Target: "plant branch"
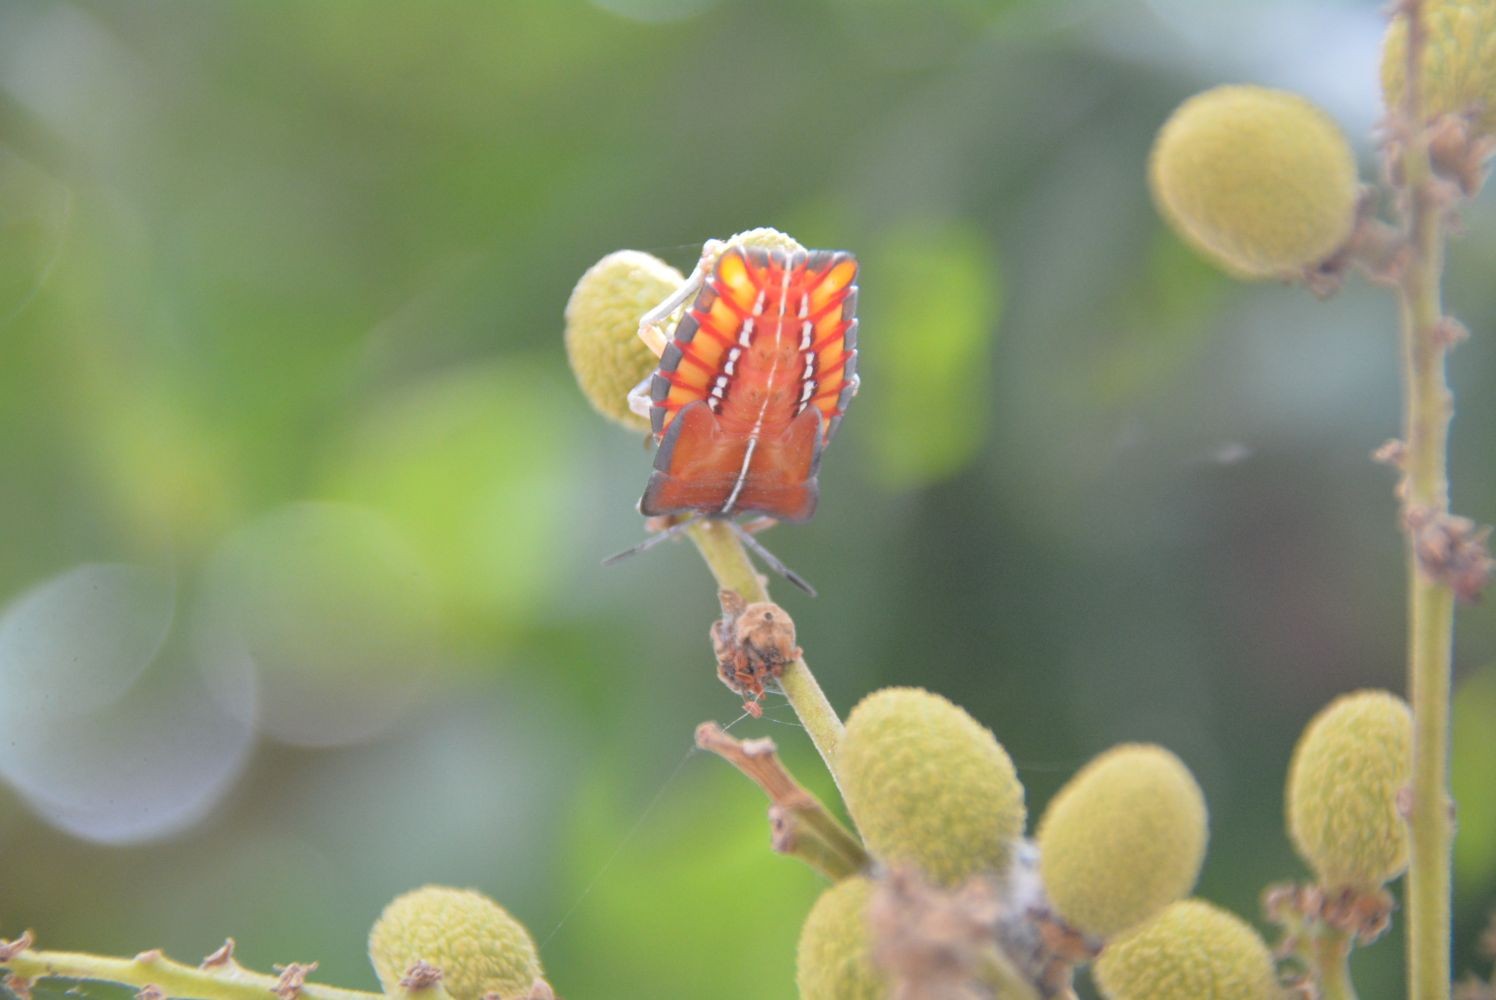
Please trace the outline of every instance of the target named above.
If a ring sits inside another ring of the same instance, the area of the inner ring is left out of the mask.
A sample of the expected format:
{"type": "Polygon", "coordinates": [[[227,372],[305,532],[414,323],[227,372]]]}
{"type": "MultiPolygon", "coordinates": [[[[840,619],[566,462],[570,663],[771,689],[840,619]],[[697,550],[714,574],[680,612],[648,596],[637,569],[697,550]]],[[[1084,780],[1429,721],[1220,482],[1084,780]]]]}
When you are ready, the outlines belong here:
{"type": "Polygon", "coordinates": [[[1409,993],[1410,1000],[1434,1000],[1450,996],[1451,827],[1448,801],[1449,712],[1454,596],[1452,588],[1420,566],[1418,520],[1433,523],[1448,517],[1447,438],[1452,406],[1444,367],[1449,338],[1442,336],[1441,278],[1443,258],[1445,201],[1440,195],[1430,155],[1427,124],[1424,119],[1422,73],[1426,35],[1421,0],[1404,0],[1401,7],[1407,28],[1405,101],[1400,111],[1400,173],[1404,189],[1402,201],[1410,254],[1399,288],[1404,391],[1404,520],[1408,533],[1407,550],[1409,597],[1408,670],[1414,725],[1410,810],[1410,864],[1407,885],[1409,993]]]}
{"type": "Polygon", "coordinates": [[[779,760],[774,742],[766,738],[742,741],[731,738],[716,722],[706,722],[697,727],[696,745],[721,756],[762,788],[771,801],[770,817],[773,833],[773,846],[776,851],[798,857],[834,882],[867,868],[870,862],[865,851],[853,835],[829,813],[818,799],[796,781],[779,760]]]}
{"type": "Polygon", "coordinates": [[[23,991],[29,983],[42,978],[101,981],[123,984],[169,996],[200,998],[204,1000],[267,1000],[267,993],[287,1000],[384,1000],[382,994],[343,989],[307,982],[304,977],[316,967],[315,963],[281,966],[277,975],[258,973],[243,968],[233,959],[231,941],[196,968],[167,958],[157,949],[126,958],[75,952],[38,951],[31,948],[33,941],[29,932],[13,943],[0,942],[0,968],[8,968],[23,991]]]}
{"type": "MultiPolygon", "coordinates": [[[[719,520],[705,519],[686,530],[711,570],[720,588],[737,591],[748,603],[770,601],[767,588],[751,562],[742,544],[726,524],[719,520]]],[[[788,664],[779,680],[780,686],[834,778],[836,774],[834,761],[836,748],[842,735],[843,726],[802,656],[788,664]]]]}
{"type": "Polygon", "coordinates": [[[1352,936],[1344,930],[1325,928],[1318,933],[1314,942],[1313,957],[1323,1000],[1356,1000],[1356,993],[1351,981],[1348,962],[1352,944],[1352,936]]]}

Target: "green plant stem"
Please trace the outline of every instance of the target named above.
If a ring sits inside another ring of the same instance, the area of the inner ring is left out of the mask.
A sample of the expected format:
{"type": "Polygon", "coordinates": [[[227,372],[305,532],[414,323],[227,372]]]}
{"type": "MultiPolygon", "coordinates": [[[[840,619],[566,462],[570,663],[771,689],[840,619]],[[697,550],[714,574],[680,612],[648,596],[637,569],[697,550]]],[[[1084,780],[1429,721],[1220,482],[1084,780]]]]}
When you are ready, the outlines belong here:
{"type": "Polygon", "coordinates": [[[1350,935],[1343,931],[1326,929],[1320,933],[1315,942],[1313,958],[1318,974],[1322,1000],[1356,1000],[1356,994],[1350,978],[1348,961],[1352,943],[1350,935]]]}
{"type": "MultiPolygon", "coordinates": [[[[74,980],[106,981],[138,987],[155,986],[171,997],[189,997],[207,1000],[264,1000],[274,995],[281,981],[278,976],[248,971],[232,961],[205,969],[191,966],[166,958],[158,952],[146,952],[131,958],[95,955],[86,953],[26,950],[0,964],[22,979],[31,980],[53,977],[74,980]]],[[[307,982],[299,988],[298,995],[305,1000],[384,1000],[382,994],[342,989],[307,982]]]]}
{"type": "MultiPolygon", "coordinates": [[[[1414,727],[1410,814],[1410,863],[1407,881],[1409,996],[1412,1000],[1442,1000],[1450,995],[1451,830],[1448,787],[1450,687],[1454,601],[1452,588],[1424,574],[1419,565],[1415,531],[1409,528],[1407,544],[1409,599],[1408,668],[1414,727]]],[[[1406,104],[1403,108],[1402,166],[1410,257],[1399,287],[1404,390],[1404,467],[1405,511],[1436,517],[1448,515],[1447,440],[1452,404],[1446,378],[1440,283],[1443,259],[1443,209],[1436,195],[1422,106],[1421,75],[1425,33],[1418,1],[1409,0],[1404,7],[1407,25],[1406,104]]]]}
{"type": "MultiPolygon", "coordinates": [[[[768,592],[740,541],[726,524],[720,520],[706,519],[688,528],[688,533],[711,570],[719,586],[736,591],[750,603],[770,600],[768,592]]],[[[836,778],[835,753],[843,732],[843,726],[802,656],[787,666],[779,680],[780,686],[832,775],[836,778]]]]}

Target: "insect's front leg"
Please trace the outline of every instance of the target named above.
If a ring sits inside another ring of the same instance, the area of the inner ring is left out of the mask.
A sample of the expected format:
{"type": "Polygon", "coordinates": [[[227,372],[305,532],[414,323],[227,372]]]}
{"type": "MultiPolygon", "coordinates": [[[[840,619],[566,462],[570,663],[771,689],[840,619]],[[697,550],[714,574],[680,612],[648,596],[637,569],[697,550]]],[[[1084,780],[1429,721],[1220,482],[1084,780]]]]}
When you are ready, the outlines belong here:
{"type": "MultiPolygon", "coordinates": [[[[677,290],[642,316],[639,322],[638,335],[656,357],[662,355],[669,339],[666,323],[686,301],[699,291],[724,248],[724,244],[718,240],[708,240],[703,246],[702,254],[691,274],[677,290]]],[[[629,399],[633,407],[633,392],[629,399]]]]}
{"type": "Polygon", "coordinates": [[[653,404],[651,393],[653,374],[647,375],[628,393],[627,400],[630,411],[639,416],[646,419],[650,418],[653,404]]]}

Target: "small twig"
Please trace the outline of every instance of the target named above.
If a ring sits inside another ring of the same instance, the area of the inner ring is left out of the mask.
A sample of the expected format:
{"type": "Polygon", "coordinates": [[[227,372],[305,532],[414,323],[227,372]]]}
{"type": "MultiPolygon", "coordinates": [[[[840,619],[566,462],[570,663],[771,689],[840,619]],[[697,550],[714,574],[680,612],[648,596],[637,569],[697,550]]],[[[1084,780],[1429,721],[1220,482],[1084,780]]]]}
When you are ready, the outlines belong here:
{"type": "Polygon", "coordinates": [[[306,975],[315,968],[315,964],[281,966],[277,975],[252,972],[236,964],[222,947],[208,958],[219,960],[200,969],[168,959],[156,948],[128,958],[81,953],[32,950],[33,938],[29,931],[13,942],[0,942],[0,965],[10,970],[19,995],[34,981],[47,978],[120,983],[141,989],[156,988],[171,996],[192,997],[204,1000],[266,1000],[268,994],[288,995],[303,1000],[383,1000],[382,994],[344,989],[305,982],[306,975]]]}
{"type": "Polygon", "coordinates": [[[774,743],[767,738],[739,741],[731,737],[715,722],[706,722],[697,727],[695,739],[697,746],[721,756],[762,788],[771,801],[770,815],[774,850],[798,857],[834,881],[865,869],[869,863],[868,855],[850,832],[828,812],[819,800],[796,781],[780,761],[774,743]]]}

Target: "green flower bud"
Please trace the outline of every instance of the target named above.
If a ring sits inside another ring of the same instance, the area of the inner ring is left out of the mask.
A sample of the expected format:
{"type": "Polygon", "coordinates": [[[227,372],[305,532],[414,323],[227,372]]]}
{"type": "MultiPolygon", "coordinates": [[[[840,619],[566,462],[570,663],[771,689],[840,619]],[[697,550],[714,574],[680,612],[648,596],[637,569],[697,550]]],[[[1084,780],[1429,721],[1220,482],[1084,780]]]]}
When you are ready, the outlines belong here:
{"type": "Polygon", "coordinates": [[[487,993],[496,993],[506,1000],[525,997],[542,972],[536,947],[527,929],[496,903],[476,891],[430,885],[399,896],[386,907],[369,934],[369,956],[386,994],[398,994],[402,977],[419,960],[443,970],[442,985],[454,1000],[479,1000],[487,993]]]}
{"type": "Polygon", "coordinates": [[[1013,844],[1022,833],[1025,819],[1024,792],[1011,761],[991,732],[947,699],[917,688],[889,688],[870,694],[852,711],[836,755],[836,768],[848,807],[869,849],[887,864],[913,863],[933,883],[951,887],[980,871],[998,871],[1007,866],[1013,844]]]}
{"type": "MultiPolygon", "coordinates": [[[[1496,0],[1423,0],[1422,17],[1426,40],[1422,58],[1422,98],[1426,120],[1448,113],[1470,115],[1478,133],[1496,134],[1496,0]]],[[[1400,112],[1405,95],[1407,26],[1405,17],[1396,17],[1385,38],[1381,70],[1384,100],[1390,113],[1400,112]]]]}
{"type": "Polygon", "coordinates": [[[1287,786],[1287,829],[1296,848],[1327,888],[1372,890],[1403,872],[1408,860],[1408,833],[1396,804],[1397,794],[1410,781],[1412,721],[1408,706],[1397,695],[1369,689],[1342,696],[1321,711],[1304,730],[1291,761],[1287,786]]]}
{"type": "Polygon", "coordinates": [[[627,393],[654,370],[659,360],[638,336],[638,322],[645,313],[676,291],[684,281],[679,271],[649,254],[625,249],[608,255],[591,267],[577,283],[565,308],[565,343],[571,367],[585,396],[599,413],[629,429],[647,433],[650,422],[628,410],[627,393]]]}
{"type": "Polygon", "coordinates": [[[798,251],[806,249],[799,242],[789,235],[770,227],[760,227],[736,234],[725,241],[725,245],[735,245],[782,250],[788,252],[798,251]]]}
{"type": "Polygon", "coordinates": [[[1338,126],[1318,108],[1298,95],[1254,86],[1225,86],[1196,95],[1177,108],[1155,139],[1149,169],[1151,188],[1160,211],[1184,240],[1235,276],[1250,279],[1289,277],[1328,258],[1348,240],[1354,222],[1359,189],[1354,153],[1338,126]]]}
{"type": "Polygon", "coordinates": [[[802,928],[798,946],[797,981],[801,1000],[884,1000],[890,995],[886,977],[873,965],[867,914],[874,887],[871,881],[860,875],[845,879],[823,893],[812,908],[802,928]]]}
{"type": "Polygon", "coordinates": [[[1238,917],[1203,901],[1193,899],[1176,902],[1130,933],[1107,944],[1096,963],[1094,977],[1102,995],[1111,1000],[1275,1000],[1279,995],[1271,952],[1256,931],[1238,917]]]}
{"type": "Polygon", "coordinates": [[[1170,903],[1188,894],[1195,884],[1204,856],[1207,837],[1207,812],[1202,793],[1187,767],[1173,753],[1155,745],[1119,745],[1094,759],[1068,781],[1047,807],[1036,835],[1040,853],[1040,873],[1051,904],[1068,924],[1086,933],[1108,938],[1145,920],[1170,903]]]}

